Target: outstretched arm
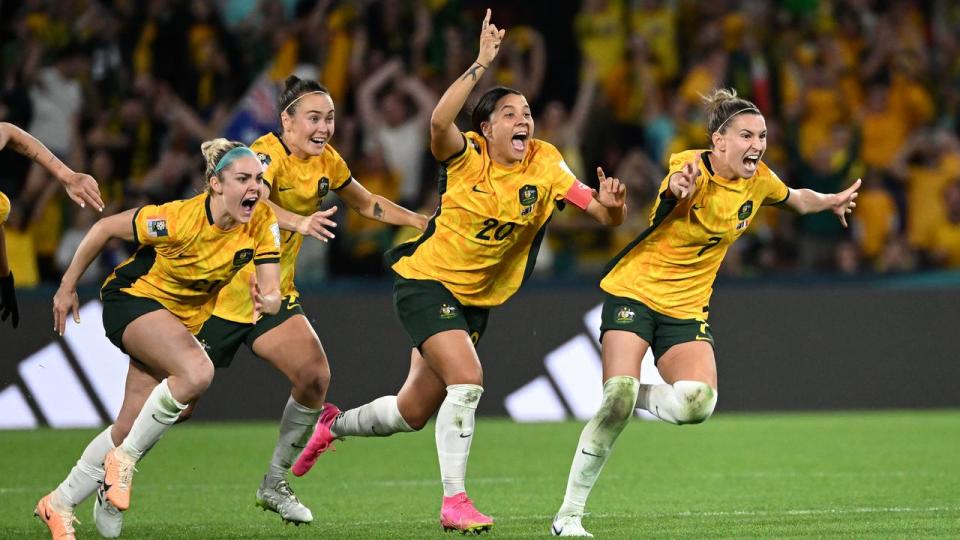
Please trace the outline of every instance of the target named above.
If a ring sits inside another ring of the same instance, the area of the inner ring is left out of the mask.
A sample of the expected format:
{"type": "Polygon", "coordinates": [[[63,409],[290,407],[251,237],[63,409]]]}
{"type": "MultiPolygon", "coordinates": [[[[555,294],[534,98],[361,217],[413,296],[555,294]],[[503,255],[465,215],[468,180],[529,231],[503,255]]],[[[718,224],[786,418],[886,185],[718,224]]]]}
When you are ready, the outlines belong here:
{"type": "Polygon", "coordinates": [[[338,195],[352,208],[364,217],[393,225],[414,227],[421,231],[425,229],[428,221],[427,217],[402,207],[379,195],[371,193],[361,185],[359,181],[355,179],[338,192],[338,195]]]}
{"type": "Polygon", "coordinates": [[[75,172],[52,153],[44,144],[22,129],[12,124],[4,122],[0,124],[0,150],[6,146],[40,164],[64,186],[70,198],[82,207],[89,204],[101,212],[104,206],[96,180],[86,174],[75,172]]]}
{"type": "Polygon", "coordinates": [[[848,226],[846,219],[846,215],[851,213],[856,206],[855,200],[858,196],[858,190],[862,182],[858,178],[851,186],[842,192],[835,194],[824,194],[808,189],[789,189],[789,196],[785,203],[786,207],[800,214],[807,214],[830,210],[837,216],[844,228],[848,226]]]}
{"type": "Polygon", "coordinates": [[[99,254],[107,242],[112,238],[117,238],[127,241],[134,241],[134,230],[131,224],[137,209],[133,209],[101,219],[93,225],[79,245],[75,254],[69,266],[62,277],[61,284],[54,297],[53,313],[54,317],[54,331],[62,335],[65,329],[68,312],[72,314],[75,322],[80,323],[78,311],[79,303],[76,291],[76,285],[82,275],[89,265],[99,254]]]}
{"type": "Polygon", "coordinates": [[[454,122],[469,95],[479,79],[488,68],[498,53],[505,31],[490,23],[491,12],[488,8],[481,27],[480,48],[477,59],[462,76],[453,82],[440,99],[433,111],[430,121],[431,139],[431,152],[437,160],[444,161],[462,149],[464,142],[460,133],[454,122]]]}

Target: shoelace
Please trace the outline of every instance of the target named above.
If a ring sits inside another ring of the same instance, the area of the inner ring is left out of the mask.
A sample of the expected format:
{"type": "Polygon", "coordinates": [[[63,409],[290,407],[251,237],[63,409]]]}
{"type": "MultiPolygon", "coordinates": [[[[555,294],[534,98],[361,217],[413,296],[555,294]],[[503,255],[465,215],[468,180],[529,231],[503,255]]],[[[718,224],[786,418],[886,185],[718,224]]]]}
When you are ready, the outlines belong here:
{"type": "Polygon", "coordinates": [[[50,508],[59,515],[64,523],[64,532],[67,534],[74,534],[75,530],[73,524],[75,523],[78,525],[82,524],[77,517],[73,514],[72,510],[63,511],[59,511],[50,504],[50,508]]]}
{"type": "Polygon", "coordinates": [[[275,490],[286,498],[286,499],[298,502],[298,500],[295,494],[289,484],[286,480],[282,480],[276,485],[275,490]]]}
{"type": "Polygon", "coordinates": [[[133,473],[137,471],[135,467],[135,462],[128,462],[120,459],[119,472],[118,470],[120,488],[127,491],[132,480],[133,473]]]}

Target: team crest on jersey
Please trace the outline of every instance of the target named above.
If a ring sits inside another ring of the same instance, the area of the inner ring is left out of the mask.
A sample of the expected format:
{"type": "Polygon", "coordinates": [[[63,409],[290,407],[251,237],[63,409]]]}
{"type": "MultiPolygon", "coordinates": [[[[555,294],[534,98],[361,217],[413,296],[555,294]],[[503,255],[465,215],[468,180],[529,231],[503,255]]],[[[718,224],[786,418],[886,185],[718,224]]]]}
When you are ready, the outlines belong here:
{"type": "Polygon", "coordinates": [[[168,230],[166,220],[161,218],[148,218],[146,223],[148,235],[155,238],[162,237],[168,237],[168,230]]]}
{"type": "Polygon", "coordinates": [[[742,221],[746,220],[752,215],[753,211],[753,203],[750,199],[739,208],[738,213],[738,219],[742,221]]]}
{"type": "Polygon", "coordinates": [[[271,164],[271,158],[268,154],[262,153],[257,153],[257,156],[263,167],[266,168],[271,164]]]}
{"type": "Polygon", "coordinates": [[[621,306],[617,313],[616,318],[616,322],[619,324],[628,324],[634,322],[635,318],[635,311],[627,306],[621,306]]]}
{"type": "Polygon", "coordinates": [[[455,318],[457,315],[457,307],[445,303],[440,306],[439,313],[440,319],[446,320],[455,318]]]}
{"type": "Polygon", "coordinates": [[[242,249],[236,252],[233,259],[233,267],[241,267],[245,265],[250,262],[253,258],[254,254],[254,250],[249,248],[245,248],[247,249],[242,249]]]}
{"type": "Polygon", "coordinates": [[[536,203],[538,196],[538,192],[536,186],[528,184],[523,186],[519,190],[519,201],[522,206],[530,206],[536,203]]]}
{"type": "Polygon", "coordinates": [[[318,195],[321,199],[328,194],[329,190],[330,182],[328,178],[324,176],[319,179],[318,184],[318,195]]]}

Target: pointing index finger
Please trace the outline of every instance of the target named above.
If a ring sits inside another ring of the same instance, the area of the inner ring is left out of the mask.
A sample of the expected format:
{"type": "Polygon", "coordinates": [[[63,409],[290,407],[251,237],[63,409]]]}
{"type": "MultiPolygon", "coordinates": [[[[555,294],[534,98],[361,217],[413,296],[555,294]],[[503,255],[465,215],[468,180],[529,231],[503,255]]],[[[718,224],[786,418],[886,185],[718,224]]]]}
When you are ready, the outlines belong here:
{"type": "Polygon", "coordinates": [[[486,29],[489,24],[491,16],[491,9],[487,8],[485,16],[483,20],[482,27],[483,30],[487,30],[486,29]]]}

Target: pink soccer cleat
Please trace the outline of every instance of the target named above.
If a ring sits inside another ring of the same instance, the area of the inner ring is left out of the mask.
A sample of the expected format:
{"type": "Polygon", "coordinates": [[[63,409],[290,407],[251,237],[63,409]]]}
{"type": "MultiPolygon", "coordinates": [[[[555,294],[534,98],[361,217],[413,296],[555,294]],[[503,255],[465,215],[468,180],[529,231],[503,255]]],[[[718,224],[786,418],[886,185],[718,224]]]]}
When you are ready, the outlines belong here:
{"type": "Polygon", "coordinates": [[[450,497],[444,497],[440,515],[440,524],[445,531],[458,531],[464,534],[470,533],[477,534],[490,530],[494,524],[494,520],[490,517],[479,512],[474,506],[471,500],[466,496],[465,491],[450,497]]]}
{"type": "Polygon", "coordinates": [[[305,447],[291,469],[292,473],[298,477],[305,475],[315,464],[321,454],[331,448],[335,439],[330,429],[340,412],[339,408],[332,404],[325,403],[312,435],[305,447]]]}

